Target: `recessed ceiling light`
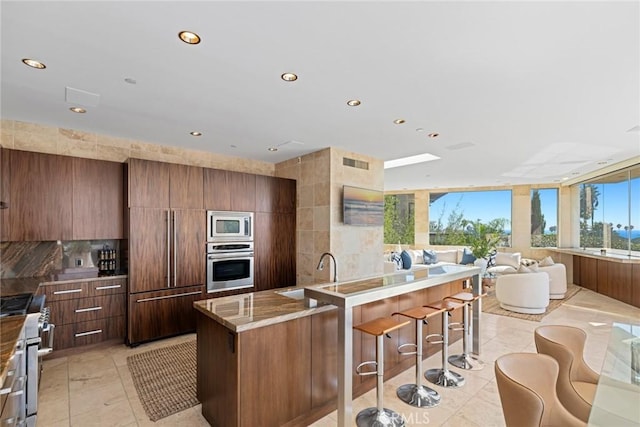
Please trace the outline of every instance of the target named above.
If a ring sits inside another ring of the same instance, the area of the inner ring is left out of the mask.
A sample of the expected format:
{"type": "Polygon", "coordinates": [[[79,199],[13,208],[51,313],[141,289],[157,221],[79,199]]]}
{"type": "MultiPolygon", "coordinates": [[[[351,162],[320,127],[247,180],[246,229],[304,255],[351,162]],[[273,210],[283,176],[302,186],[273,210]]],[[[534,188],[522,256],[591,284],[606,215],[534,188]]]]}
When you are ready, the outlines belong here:
{"type": "Polygon", "coordinates": [[[404,166],[414,164],[426,162],[434,160],[440,159],[440,157],[428,153],[421,154],[392,160],[384,161],[384,169],[388,169],[396,167],[404,166]]]}
{"type": "Polygon", "coordinates": [[[198,131],[192,131],[189,133],[193,136],[202,136],[202,133],[198,131]]]}
{"type": "Polygon", "coordinates": [[[30,67],[38,69],[45,69],[46,67],[47,66],[43,63],[39,61],[27,58],[25,58],[21,60],[24,64],[30,67]]]}
{"type": "Polygon", "coordinates": [[[567,180],[570,178],[568,177],[562,177],[562,180],[567,180]]]}
{"type": "Polygon", "coordinates": [[[193,32],[189,31],[181,31],[178,35],[181,40],[186,43],[194,45],[200,43],[201,39],[199,35],[193,32]]]}
{"type": "Polygon", "coordinates": [[[281,75],[281,79],[288,82],[296,81],[298,78],[298,76],[296,74],[292,73],[284,73],[281,75]]]}
{"type": "Polygon", "coordinates": [[[435,138],[439,137],[439,133],[434,133],[436,132],[428,134],[428,137],[431,138],[435,138]]]}
{"type": "Polygon", "coordinates": [[[233,144],[231,144],[230,147],[233,148],[237,148],[237,146],[233,144]]]}
{"type": "Polygon", "coordinates": [[[278,151],[278,148],[274,147],[270,147],[269,146],[268,151],[274,152],[278,151]]]}
{"type": "Polygon", "coordinates": [[[138,82],[133,78],[125,78],[124,81],[129,84],[134,84],[134,85],[138,82]]]}
{"type": "Polygon", "coordinates": [[[71,111],[75,113],[86,113],[86,110],[84,108],[78,107],[71,107],[70,110],[71,111]]]}
{"type": "Polygon", "coordinates": [[[404,124],[405,122],[405,120],[403,119],[395,119],[393,122],[393,123],[398,124],[404,124]]]}
{"type": "Polygon", "coordinates": [[[416,132],[422,132],[425,130],[422,128],[418,128],[417,127],[416,132]]]}
{"type": "Polygon", "coordinates": [[[347,105],[352,106],[352,107],[359,106],[361,103],[361,101],[356,99],[352,99],[347,101],[347,105]]]}

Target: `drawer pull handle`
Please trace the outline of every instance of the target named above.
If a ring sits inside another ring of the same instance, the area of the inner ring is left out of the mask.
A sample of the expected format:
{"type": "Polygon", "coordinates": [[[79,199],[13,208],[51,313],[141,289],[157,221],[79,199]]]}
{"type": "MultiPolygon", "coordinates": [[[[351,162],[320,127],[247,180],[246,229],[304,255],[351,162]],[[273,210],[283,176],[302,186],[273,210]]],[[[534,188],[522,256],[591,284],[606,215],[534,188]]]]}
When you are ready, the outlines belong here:
{"type": "Polygon", "coordinates": [[[87,332],[77,333],[76,332],[75,337],[80,337],[97,334],[102,333],[102,330],[100,329],[96,330],[90,331],[87,332]]]}
{"type": "Polygon", "coordinates": [[[78,309],[75,310],[76,314],[77,313],[87,312],[100,310],[103,308],[100,306],[96,306],[98,307],[93,307],[78,309]]]}
{"type": "Polygon", "coordinates": [[[121,288],[121,285],[119,284],[117,285],[101,286],[94,288],[97,290],[101,290],[114,289],[121,288]]]}
{"type": "Polygon", "coordinates": [[[68,290],[54,291],[53,294],[56,295],[65,294],[76,293],[80,293],[84,290],[80,289],[70,289],[72,290],[68,290]]]}
{"type": "Polygon", "coordinates": [[[147,298],[136,300],[137,303],[145,302],[164,299],[170,298],[174,298],[193,295],[201,294],[201,291],[196,291],[194,292],[184,293],[180,294],[172,295],[157,297],[147,298]]]}

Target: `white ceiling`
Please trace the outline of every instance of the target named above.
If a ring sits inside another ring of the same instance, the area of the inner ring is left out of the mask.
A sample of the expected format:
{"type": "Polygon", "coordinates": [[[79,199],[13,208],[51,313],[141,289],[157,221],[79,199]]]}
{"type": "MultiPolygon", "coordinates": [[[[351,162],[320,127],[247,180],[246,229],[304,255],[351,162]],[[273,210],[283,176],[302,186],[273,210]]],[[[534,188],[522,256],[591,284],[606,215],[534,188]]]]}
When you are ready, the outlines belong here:
{"type": "Polygon", "coordinates": [[[387,160],[428,152],[440,157],[438,161],[385,170],[385,190],[557,182],[599,169],[603,160],[611,164],[640,154],[640,133],[626,131],[640,123],[640,2],[415,2],[288,2],[140,1],[136,2],[22,1],[1,1],[2,93],[2,118],[40,123],[261,160],[274,163],[331,146],[387,160]],[[72,114],[65,99],[65,86],[100,95],[96,106],[88,106],[86,114],[72,114]],[[195,47],[182,43],[176,35],[181,30],[196,31],[204,41],[195,47]],[[33,70],[20,62],[23,57],[46,62],[46,70],[33,70]],[[299,81],[288,83],[279,79],[284,71],[299,74],[299,81]],[[347,99],[361,99],[360,107],[346,106],[347,99]],[[201,138],[188,135],[191,130],[203,131],[201,138]],[[431,131],[441,134],[436,140],[426,137],[431,131]],[[405,118],[406,124],[394,125],[396,118],[405,118]],[[137,80],[135,85],[124,82],[125,77],[137,80]],[[281,146],[276,153],[266,149],[281,146]]]}

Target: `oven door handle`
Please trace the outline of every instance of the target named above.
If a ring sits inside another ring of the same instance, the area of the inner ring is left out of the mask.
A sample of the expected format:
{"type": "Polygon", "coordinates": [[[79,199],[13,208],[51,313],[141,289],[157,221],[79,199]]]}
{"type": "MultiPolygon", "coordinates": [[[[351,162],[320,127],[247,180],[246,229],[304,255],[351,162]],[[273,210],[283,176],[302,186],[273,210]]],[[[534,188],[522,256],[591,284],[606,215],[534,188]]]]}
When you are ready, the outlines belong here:
{"type": "Polygon", "coordinates": [[[41,331],[46,332],[48,332],[48,347],[44,348],[38,349],[38,356],[44,356],[49,354],[52,353],[53,349],[53,344],[55,325],[50,323],[48,323],[46,327],[41,331]]]}
{"type": "Polygon", "coordinates": [[[254,255],[253,251],[249,252],[242,252],[224,253],[208,254],[208,259],[211,260],[236,259],[239,260],[246,260],[253,259],[254,255]]]}

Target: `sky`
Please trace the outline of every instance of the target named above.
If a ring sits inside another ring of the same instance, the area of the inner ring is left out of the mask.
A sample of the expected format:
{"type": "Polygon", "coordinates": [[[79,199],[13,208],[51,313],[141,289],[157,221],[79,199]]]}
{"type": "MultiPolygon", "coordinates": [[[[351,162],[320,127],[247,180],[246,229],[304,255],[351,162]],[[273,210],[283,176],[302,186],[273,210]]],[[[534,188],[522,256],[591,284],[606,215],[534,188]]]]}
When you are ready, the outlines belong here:
{"type": "MultiPolygon", "coordinates": [[[[442,217],[443,224],[447,223],[449,213],[459,204],[457,211],[462,211],[465,219],[487,222],[496,218],[505,218],[511,222],[511,191],[507,190],[497,191],[477,191],[450,193],[440,198],[430,206],[430,219],[436,222],[445,206],[445,213],[442,217]]],[[[597,184],[600,192],[599,204],[595,211],[595,221],[602,221],[614,224],[614,230],[618,230],[615,225],[622,224],[621,230],[628,224],[629,206],[629,187],[627,181],[614,184],[597,184]]],[[[546,223],[546,232],[552,226],[557,226],[557,189],[539,189],[542,210],[546,223]]],[[[636,178],[631,181],[631,222],[635,230],[640,230],[640,178],[636,178]]],[[[504,228],[510,229],[510,224],[504,228]]]]}

